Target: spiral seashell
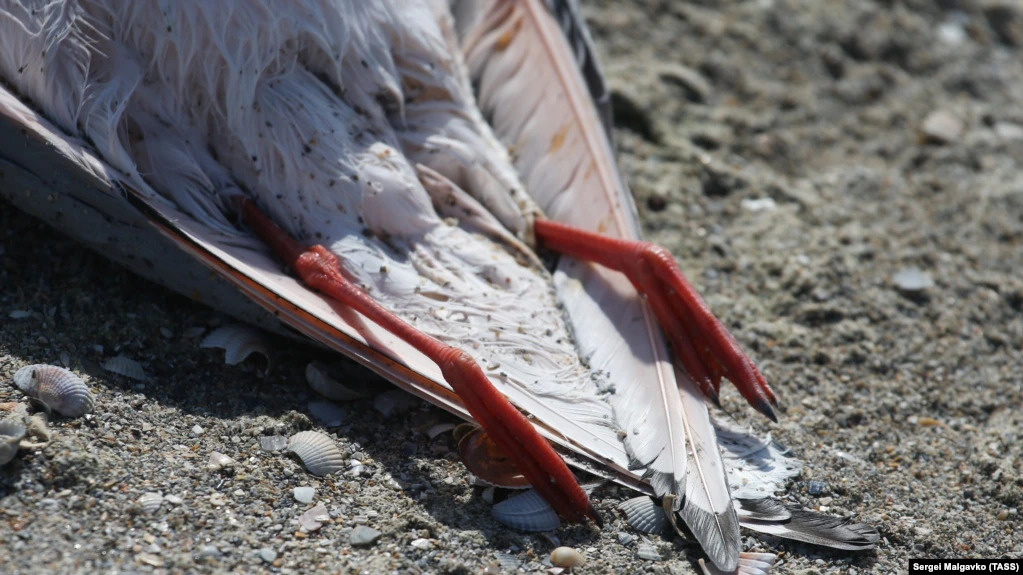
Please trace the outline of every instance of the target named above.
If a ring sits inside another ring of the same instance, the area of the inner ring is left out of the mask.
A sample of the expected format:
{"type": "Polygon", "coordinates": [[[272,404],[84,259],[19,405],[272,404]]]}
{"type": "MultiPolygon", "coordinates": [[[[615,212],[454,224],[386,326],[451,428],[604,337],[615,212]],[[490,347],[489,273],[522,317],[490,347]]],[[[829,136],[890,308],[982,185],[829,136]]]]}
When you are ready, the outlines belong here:
{"type": "Polygon", "coordinates": [[[152,492],[148,492],[139,497],[138,502],[143,512],[150,514],[155,513],[161,506],[164,500],[164,498],[161,493],[152,492]]]}
{"type": "Polygon", "coordinates": [[[208,334],[199,344],[199,348],[219,348],[225,350],[225,363],[230,366],[238,365],[253,354],[261,354],[269,367],[270,359],[266,341],[260,332],[247,326],[236,324],[221,327],[208,334]]]}
{"type": "Polygon", "coordinates": [[[140,363],[123,355],[118,355],[108,360],[100,366],[104,369],[112,373],[140,381],[148,381],[149,379],[145,373],[140,363]]]}
{"type": "Polygon", "coordinates": [[[333,401],[350,401],[366,397],[366,394],[360,392],[352,389],[340,383],[330,375],[330,368],[322,362],[314,361],[307,365],[305,373],[308,385],[315,391],[322,396],[333,401]]]}
{"type": "Polygon", "coordinates": [[[625,515],[627,523],[637,531],[645,534],[662,533],[666,531],[669,525],[668,519],[662,507],[650,497],[644,495],[624,501],[618,507],[625,515]]]}
{"type": "Polygon", "coordinates": [[[0,421],[0,465],[4,465],[13,459],[19,448],[21,440],[26,435],[26,427],[19,417],[13,417],[0,421]]]}
{"type": "Polygon", "coordinates": [[[520,494],[507,499],[495,505],[492,509],[492,516],[501,523],[515,530],[526,532],[539,532],[556,530],[560,525],[560,521],[555,511],[535,490],[531,489],[520,494]]]}
{"type": "Polygon", "coordinates": [[[93,411],[94,405],[94,397],[82,379],[70,371],[58,366],[39,364],[22,367],[14,376],[14,383],[22,392],[40,402],[48,409],[69,417],[78,417],[93,411]]]}
{"type": "Polygon", "coordinates": [[[340,471],[346,467],[346,461],[341,451],[330,437],[322,433],[314,431],[303,431],[290,437],[287,450],[296,454],[308,471],[318,476],[325,476],[340,471]]]}

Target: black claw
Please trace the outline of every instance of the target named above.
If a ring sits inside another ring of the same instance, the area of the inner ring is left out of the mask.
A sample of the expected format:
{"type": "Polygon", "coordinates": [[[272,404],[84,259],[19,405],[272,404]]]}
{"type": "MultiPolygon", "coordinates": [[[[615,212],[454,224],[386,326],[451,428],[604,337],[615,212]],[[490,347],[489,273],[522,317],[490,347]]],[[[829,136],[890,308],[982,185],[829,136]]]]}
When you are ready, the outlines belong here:
{"type": "Polygon", "coordinates": [[[771,402],[770,402],[764,398],[758,398],[755,400],[750,402],[754,408],[775,423],[779,422],[771,406],[771,402]]]}

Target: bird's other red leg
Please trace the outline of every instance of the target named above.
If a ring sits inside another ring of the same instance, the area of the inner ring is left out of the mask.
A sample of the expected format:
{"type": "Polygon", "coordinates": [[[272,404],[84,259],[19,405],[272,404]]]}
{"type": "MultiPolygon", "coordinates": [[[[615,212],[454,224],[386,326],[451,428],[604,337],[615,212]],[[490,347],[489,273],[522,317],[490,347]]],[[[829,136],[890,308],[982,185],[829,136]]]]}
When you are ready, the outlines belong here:
{"type": "Polygon", "coordinates": [[[682,274],[670,253],[663,248],[647,242],[608,237],[549,220],[537,220],[533,226],[537,241],[549,249],[583,260],[593,262],[625,274],[640,293],[644,294],[670,341],[679,361],[707,396],[716,402],[721,378],[727,377],[751,405],[770,419],[777,421],[772,406],[776,405],[776,398],[768,384],[734,338],[711,312],[701,297],[682,274]]]}
{"type": "Polygon", "coordinates": [[[415,328],[386,309],[342,275],[336,256],[324,247],[317,245],[307,247],[292,238],[274,223],[250,200],[241,200],[240,210],[243,221],[298,275],[307,286],[322,293],[336,302],[355,310],[408,343],[438,364],[446,381],[460,397],[468,411],[498,446],[514,461],[531,484],[562,517],[571,521],[583,521],[588,517],[601,524],[600,517],[562,459],[532,425],[491,383],[477,363],[465,352],[447,345],[415,328]]]}

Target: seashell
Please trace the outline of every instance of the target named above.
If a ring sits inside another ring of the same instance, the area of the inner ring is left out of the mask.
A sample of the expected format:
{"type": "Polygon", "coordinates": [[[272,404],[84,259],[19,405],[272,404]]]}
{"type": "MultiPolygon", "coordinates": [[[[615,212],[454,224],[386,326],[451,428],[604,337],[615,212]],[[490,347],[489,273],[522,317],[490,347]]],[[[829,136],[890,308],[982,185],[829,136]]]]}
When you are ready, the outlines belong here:
{"type": "Polygon", "coordinates": [[[155,513],[161,506],[164,500],[163,494],[152,492],[146,492],[137,500],[143,512],[150,514],[155,513]]]}
{"type": "Polygon", "coordinates": [[[492,509],[491,514],[499,522],[515,530],[527,532],[534,532],[551,531],[560,527],[560,521],[555,511],[535,490],[531,489],[518,495],[509,498],[495,505],[492,509]]]}
{"type": "Polygon", "coordinates": [[[257,330],[244,325],[233,324],[218,328],[207,335],[199,344],[199,348],[219,348],[225,350],[225,363],[230,366],[238,365],[253,354],[261,354],[266,361],[269,370],[270,358],[266,341],[262,334],[257,330]]]}
{"type": "Polygon", "coordinates": [[[19,417],[11,417],[0,421],[0,465],[4,465],[14,458],[19,448],[21,440],[26,433],[26,427],[19,417]]]}
{"type": "Polygon", "coordinates": [[[13,379],[16,386],[23,392],[45,406],[47,410],[52,410],[69,417],[77,417],[92,412],[94,405],[94,397],[82,379],[73,373],[58,366],[38,364],[24,367],[16,372],[13,379]]]}
{"type": "Polygon", "coordinates": [[[640,533],[662,533],[666,531],[669,525],[668,518],[660,505],[649,496],[640,496],[622,502],[618,507],[625,514],[627,523],[640,533]]]}
{"type": "Polygon", "coordinates": [[[636,551],[636,556],[642,559],[652,561],[660,561],[662,558],[660,554],[652,544],[644,542],[638,545],[636,551]]]}
{"type": "Polygon", "coordinates": [[[529,486],[529,482],[521,473],[519,469],[486,434],[483,429],[477,428],[461,436],[458,442],[458,451],[463,462],[472,473],[481,479],[496,486],[510,488],[524,488],[529,486]]]}
{"type": "Polygon", "coordinates": [[[586,558],[584,554],[570,547],[557,547],[551,552],[550,559],[552,564],[557,567],[568,568],[572,568],[581,566],[586,564],[586,558]]]}
{"type": "Polygon", "coordinates": [[[140,363],[123,355],[119,355],[111,358],[101,365],[103,369],[112,373],[140,381],[148,381],[149,379],[145,373],[140,363]]]}
{"type": "Polygon", "coordinates": [[[308,471],[318,476],[325,476],[340,471],[346,467],[347,463],[341,451],[330,437],[322,433],[314,431],[303,431],[290,437],[287,449],[298,456],[308,471]]]}
{"type": "Polygon", "coordinates": [[[326,398],[335,401],[350,401],[367,397],[367,395],[352,389],[342,384],[330,375],[331,369],[326,363],[314,361],[307,364],[305,374],[308,385],[316,392],[326,398]]]}

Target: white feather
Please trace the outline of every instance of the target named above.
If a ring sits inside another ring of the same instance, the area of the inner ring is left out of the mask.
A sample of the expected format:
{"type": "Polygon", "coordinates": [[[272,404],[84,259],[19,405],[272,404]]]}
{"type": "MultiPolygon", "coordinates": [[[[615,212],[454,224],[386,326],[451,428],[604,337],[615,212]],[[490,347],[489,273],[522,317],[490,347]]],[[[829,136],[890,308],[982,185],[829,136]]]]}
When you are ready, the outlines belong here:
{"type": "MultiPolygon", "coordinates": [[[[478,24],[462,28],[463,46],[473,79],[479,87],[479,105],[501,139],[514,151],[515,162],[527,189],[550,218],[609,235],[639,238],[631,199],[616,169],[611,148],[570,50],[556,22],[539,1],[475,3],[476,14],[467,17],[478,24]]],[[[596,370],[608,374],[616,387],[609,400],[623,429],[632,468],[639,468],[657,495],[676,495],[680,514],[716,564],[729,569],[734,567],[739,548],[738,525],[705,403],[687,376],[672,369],[659,326],[624,276],[564,258],[555,276],[555,283],[572,321],[581,352],[596,370]]]]}

